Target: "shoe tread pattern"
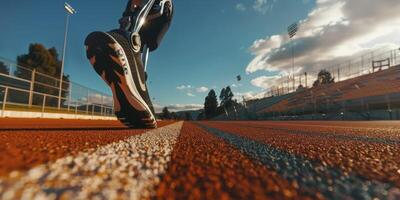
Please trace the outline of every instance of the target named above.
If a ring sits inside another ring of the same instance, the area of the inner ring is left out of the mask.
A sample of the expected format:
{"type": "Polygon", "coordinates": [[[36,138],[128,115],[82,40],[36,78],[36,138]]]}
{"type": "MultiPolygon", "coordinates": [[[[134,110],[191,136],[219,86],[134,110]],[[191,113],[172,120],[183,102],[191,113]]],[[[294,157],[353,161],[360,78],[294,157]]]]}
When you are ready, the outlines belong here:
{"type": "MultiPolygon", "coordinates": [[[[114,99],[116,105],[117,103],[120,107],[119,111],[116,111],[115,114],[120,121],[128,127],[133,128],[156,128],[156,123],[155,119],[151,119],[151,115],[146,111],[139,110],[132,106],[128,99],[123,90],[119,85],[119,84],[123,82],[120,77],[124,77],[124,73],[123,68],[120,63],[112,59],[111,56],[117,57],[117,54],[114,49],[109,46],[115,43],[115,42],[105,34],[101,32],[94,32],[89,35],[84,43],[87,47],[87,58],[92,61],[92,64],[95,70],[104,80],[112,88],[114,99]]],[[[119,106],[115,106],[116,109],[119,106]]]]}

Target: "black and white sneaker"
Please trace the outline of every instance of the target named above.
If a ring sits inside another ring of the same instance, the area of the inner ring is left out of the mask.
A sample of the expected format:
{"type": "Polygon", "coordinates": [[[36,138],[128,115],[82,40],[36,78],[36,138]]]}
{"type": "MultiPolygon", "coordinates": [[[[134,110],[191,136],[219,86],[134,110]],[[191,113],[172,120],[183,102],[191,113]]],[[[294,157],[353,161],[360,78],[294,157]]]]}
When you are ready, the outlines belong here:
{"type": "Polygon", "coordinates": [[[154,114],[154,110],[150,99],[146,83],[147,76],[146,69],[149,52],[153,51],[157,48],[168,29],[172,20],[173,10],[172,0],[145,0],[135,1],[129,0],[122,17],[119,21],[120,29],[108,32],[94,32],[88,35],[85,41],[87,56],[96,71],[111,88],[113,93],[115,113],[119,120],[129,127],[155,128],[157,124],[154,114]]]}
{"type": "Polygon", "coordinates": [[[136,128],[156,128],[157,124],[154,113],[154,110],[149,95],[146,83],[146,75],[141,56],[141,40],[138,34],[132,35],[129,40],[122,30],[115,30],[108,32],[94,32],[88,35],[85,41],[87,56],[95,70],[110,87],[113,93],[115,114],[122,123],[129,127],[136,128]]]}

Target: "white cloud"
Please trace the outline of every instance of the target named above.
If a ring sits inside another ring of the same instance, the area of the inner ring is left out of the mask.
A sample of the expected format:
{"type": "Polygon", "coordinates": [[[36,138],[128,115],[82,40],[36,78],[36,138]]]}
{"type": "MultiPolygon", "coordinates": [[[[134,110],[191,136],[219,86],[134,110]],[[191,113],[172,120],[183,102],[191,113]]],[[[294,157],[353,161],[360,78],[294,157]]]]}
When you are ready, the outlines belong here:
{"type": "Polygon", "coordinates": [[[198,88],[197,87],[196,92],[200,93],[204,93],[208,91],[209,89],[206,87],[203,86],[198,88]]]}
{"type": "MultiPolygon", "coordinates": [[[[200,104],[173,104],[166,106],[167,107],[170,112],[177,112],[182,111],[197,110],[202,109],[204,106],[200,104]]],[[[163,106],[155,104],[154,107],[156,112],[158,113],[162,112],[162,110],[165,106],[163,106]]]]}
{"type": "MultiPolygon", "coordinates": [[[[315,8],[308,14],[307,18],[299,22],[300,28],[297,35],[294,39],[293,46],[295,58],[296,71],[301,73],[306,72],[316,72],[323,68],[348,60],[352,56],[366,52],[379,46],[394,46],[399,40],[395,36],[400,34],[400,1],[396,0],[317,0],[315,8]]],[[[250,48],[250,52],[255,56],[246,68],[246,73],[251,73],[262,70],[284,74],[289,74],[291,70],[292,56],[292,46],[286,32],[257,40],[256,40],[250,48]]],[[[276,77],[268,78],[262,77],[253,80],[252,84],[265,89],[276,77]]],[[[260,8],[267,1],[263,0],[258,0],[255,5],[260,8]]]]}
{"type": "Polygon", "coordinates": [[[265,96],[265,92],[260,92],[256,93],[258,92],[248,91],[250,92],[245,92],[243,93],[239,92],[235,92],[234,94],[234,98],[240,102],[244,101],[243,100],[243,96],[246,101],[253,99],[257,99],[266,97],[265,96]]]}
{"type": "Polygon", "coordinates": [[[106,96],[101,94],[95,93],[97,94],[92,93],[87,97],[83,97],[77,100],[82,104],[88,103],[91,104],[107,105],[112,106],[113,104],[113,100],[112,96],[106,96]]]}
{"type": "Polygon", "coordinates": [[[255,0],[254,4],[253,5],[253,9],[258,12],[264,14],[266,13],[273,8],[273,6],[276,1],[277,0],[255,0]]]}
{"type": "Polygon", "coordinates": [[[235,6],[236,10],[241,11],[245,11],[246,10],[246,6],[244,4],[240,3],[238,3],[237,5],[236,3],[236,8],[235,6]]]}
{"type": "Polygon", "coordinates": [[[192,86],[190,85],[179,85],[181,86],[177,86],[176,89],[179,90],[183,90],[192,88],[192,86]]]}
{"type": "Polygon", "coordinates": [[[256,78],[252,80],[251,79],[251,84],[254,86],[266,89],[271,87],[274,83],[280,79],[280,77],[278,76],[263,76],[256,78]]]}
{"type": "Polygon", "coordinates": [[[198,110],[203,108],[204,106],[205,105],[197,104],[173,104],[175,105],[170,105],[168,106],[169,110],[176,112],[177,111],[194,110],[198,110]]]}
{"type": "Polygon", "coordinates": [[[243,85],[239,83],[237,84],[235,84],[235,83],[230,86],[233,88],[237,88],[242,86],[243,85]]]}
{"type": "Polygon", "coordinates": [[[195,97],[195,95],[193,93],[189,92],[185,94],[190,97],[195,97]]]}
{"type": "Polygon", "coordinates": [[[238,3],[235,5],[235,9],[241,12],[243,12],[249,10],[253,10],[259,13],[264,14],[271,10],[276,2],[276,0],[253,0],[253,2],[246,4],[242,3],[238,3]]]}
{"type": "Polygon", "coordinates": [[[194,92],[200,93],[204,93],[210,90],[209,89],[209,88],[204,86],[198,87],[197,88],[191,85],[179,85],[181,86],[177,86],[176,89],[179,90],[184,91],[187,95],[188,96],[195,97],[194,92]]]}

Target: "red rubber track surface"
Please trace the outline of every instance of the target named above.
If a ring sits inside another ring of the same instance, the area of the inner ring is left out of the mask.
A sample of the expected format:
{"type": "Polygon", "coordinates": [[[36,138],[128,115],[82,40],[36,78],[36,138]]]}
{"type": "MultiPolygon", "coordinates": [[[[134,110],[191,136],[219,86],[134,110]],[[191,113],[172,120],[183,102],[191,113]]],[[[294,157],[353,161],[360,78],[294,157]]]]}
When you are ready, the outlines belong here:
{"type": "Polygon", "coordinates": [[[227,132],[236,134],[259,142],[268,144],[293,154],[303,156],[311,160],[317,160],[329,166],[337,167],[341,169],[345,172],[354,172],[370,179],[386,182],[390,182],[399,187],[400,185],[400,159],[399,161],[400,150],[399,146],[400,140],[400,122],[202,122],[202,124],[227,132]]]}
{"type": "Polygon", "coordinates": [[[163,176],[162,180],[157,189],[157,194],[156,198],[161,199],[310,199],[310,198],[299,195],[297,185],[290,183],[286,180],[281,178],[276,172],[268,170],[264,165],[246,156],[235,148],[197,126],[191,123],[184,123],[182,130],[174,149],[167,173],[163,176]]]}
{"type": "MultiPolygon", "coordinates": [[[[74,155],[82,151],[122,140],[130,136],[140,134],[148,130],[145,129],[126,129],[122,124],[117,121],[87,120],[60,120],[38,119],[1,119],[0,123],[3,130],[0,129],[0,177],[14,170],[18,170],[22,171],[30,169],[34,166],[58,159],[68,155],[74,155]]],[[[175,121],[162,121],[157,124],[160,127],[173,123],[175,121]]]]}

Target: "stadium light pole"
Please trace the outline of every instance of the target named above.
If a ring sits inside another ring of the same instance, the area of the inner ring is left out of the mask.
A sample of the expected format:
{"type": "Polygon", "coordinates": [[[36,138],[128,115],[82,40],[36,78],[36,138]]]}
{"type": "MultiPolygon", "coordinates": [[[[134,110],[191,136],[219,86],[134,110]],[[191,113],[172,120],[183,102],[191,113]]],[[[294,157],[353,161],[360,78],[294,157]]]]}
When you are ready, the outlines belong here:
{"type": "Polygon", "coordinates": [[[63,82],[63,78],[65,59],[66,49],[68,32],[69,20],[70,15],[71,15],[76,13],[76,10],[66,2],[64,4],[64,9],[67,11],[66,16],[66,20],[64,37],[63,52],[62,57],[62,61],[60,75],[59,93],[58,104],[58,109],[62,108],[61,107],[62,89],[63,82]]]}
{"type": "Polygon", "coordinates": [[[295,90],[295,86],[294,69],[294,48],[293,39],[297,33],[298,29],[298,25],[296,22],[292,24],[288,27],[288,34],[291,41],[292,47],[291,46],[292,60],[292,70],[291,74],[292,72],[293,86],[293,90],[295,90]]]}

